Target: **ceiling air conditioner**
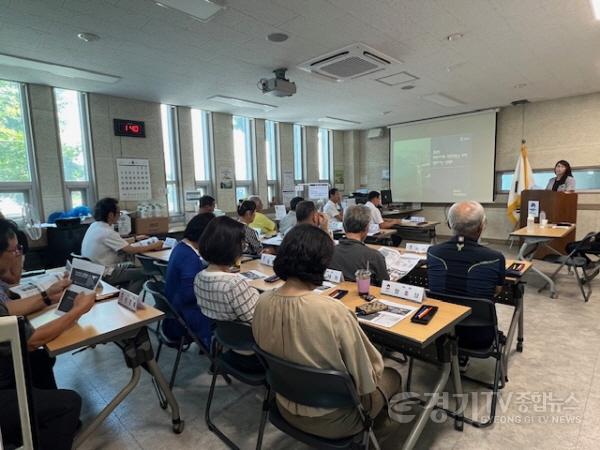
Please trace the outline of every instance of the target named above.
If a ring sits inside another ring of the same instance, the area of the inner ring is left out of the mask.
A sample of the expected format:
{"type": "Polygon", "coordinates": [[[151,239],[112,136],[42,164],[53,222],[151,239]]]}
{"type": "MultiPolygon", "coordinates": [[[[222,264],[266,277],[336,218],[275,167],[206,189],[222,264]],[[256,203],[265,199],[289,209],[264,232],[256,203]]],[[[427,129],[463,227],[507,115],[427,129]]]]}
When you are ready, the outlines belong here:
{"type": "Polygon", "coordinates": [[[356,43],[343,48],[320,56],[300,64],[298,67],[303,70],[335,81],[342,81],[353,79],[384,70],[393,65],[402,63],[400,61],[385,55],[361,43],[356,43]]]}
{"type": "Polygon", "coordinates": [[[380,138],[384,136],[384,128],[372,128],[374,129],[369,129],[367,133],[367,138],[369,139],[373,139],[380,138]]]}

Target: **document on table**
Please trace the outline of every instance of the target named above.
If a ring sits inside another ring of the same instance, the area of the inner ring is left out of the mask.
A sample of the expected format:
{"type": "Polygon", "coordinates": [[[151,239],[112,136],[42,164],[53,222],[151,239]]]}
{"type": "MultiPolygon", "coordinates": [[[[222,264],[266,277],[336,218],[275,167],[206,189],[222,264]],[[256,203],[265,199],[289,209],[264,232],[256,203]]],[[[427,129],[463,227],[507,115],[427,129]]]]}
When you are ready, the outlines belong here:
{"type": "Polygon", "coordinates": [[[283,237],[281,236],[277,235],[268,239],[264,239],[262,242],[263,245],[280,246],[283,240],[283,237]]]}
{"type": "Polygon", "coordinates": [[[242,272],[239,274],[250,280],[255,280],[265,278],[267,277],[267,275],[259,271],[255,270],[249,270],[251,271],[242,272]]]}
{"type": "Polygon", "coordinates": [[[327,290],[336,286],[337,285],[333,283],[328,281],[324,281],[322,285],[314,289],[313,292],[318,293],[322,293],[327,290]]]}
{"type": "Polygon", "coordinates": [[[423,255],[412,253],[402,253],[389,247],[380,247],[379,252],[384,256],[391,281],[396,281],[400,279],[416,267],[419,261],[423,259],[423,255]]]}
{"type": "Polygon", "coordinates": [[[376,300],[384,304],[389,308],[387,310],[365,316],[358,316],[358,320],[365,322],[388,328],[391,328],[414,312],[418,308],[410,306],[396,303],[379,299],[376,300]]]}

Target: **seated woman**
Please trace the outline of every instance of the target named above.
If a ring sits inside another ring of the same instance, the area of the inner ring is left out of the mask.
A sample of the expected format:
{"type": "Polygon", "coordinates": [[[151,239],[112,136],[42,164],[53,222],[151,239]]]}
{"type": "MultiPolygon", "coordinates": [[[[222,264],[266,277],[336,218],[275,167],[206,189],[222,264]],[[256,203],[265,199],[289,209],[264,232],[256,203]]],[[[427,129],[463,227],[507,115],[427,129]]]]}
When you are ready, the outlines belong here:
{"type": "MultiPolygon", "coordinates": [[[[195,216],[186,226],[183,240],[176,245],[172,251],[167,268],[165,292],[170,302],[179,313],[188,325],[209,349],[212,335],[212,321],[201,312],[194,293],[194,278],[198,273],[206,268],[207,264],[201,259],[198,247],[200,237],[208,224],[215,216],[211,213],[203,213],[195,216]]],[[[175,319],[164,319],[163,324],[163,332],[171,339],[175,340],[180,338],[185,332],[175,319]]]]}
{"type": "MultiPolygon", "coordinates": [[[[311,367],[348,371],[354,381],[363,406],[375,420],[376,434],[388,423],[386,400],[400,390],[401,382],[400,376],[394,369],[384,368],[382,357],[361,329],[355,316],[343,303],[313,292],[323,281],[324,273],[332,259],[334,244],[328,234],[319,228],[305,224],[299,224],[287,233],[283,241],[274,264],[275,273],[286,283],[279,289],[263,293],[260,297],[255,310],[252,326],[255,339],[260,348],[276,356],[295,363],[311,367]]],[[[351,436],[362,430],[362,421],[356,409],[318,409],[294,403],[278,395],[277,402],[281,413],[288,422],[307,433],[333,439],[351,436]]]]}
{"type": "MultiPolygon", "coordinates": [[[[197,301],[204,315],[218,321],[236,321],[250,324],[252,320],[256,303],[259,295],[257,290],[249,286],[247,279],[238,273],[231,273],[230,269],[240,258],[242,254],[242,244],[245,234],[244,225],[226,216],[221,216],[212,220],[206,227],[199,244],[200,255],[208,262],[208,267],[197,274],[194,283],[194,289],[197,301]]],[[[224,356],[230,363],[243,370],[250,372],[262,372],[263,368],[253,352],[242,352],[228,351],[224,356]]]]}
{"type": "Polygon", "coordinates": [[[256,203],[250,200],[245,200],[238,207],[238,211],[239,221],[245,225],[244,230],[244,241],[242,250],[243,254],[257,255],[260,254],[263,248],[258,235],[257,231],[249,226],[255,219],[256,215],[256,203]]]}

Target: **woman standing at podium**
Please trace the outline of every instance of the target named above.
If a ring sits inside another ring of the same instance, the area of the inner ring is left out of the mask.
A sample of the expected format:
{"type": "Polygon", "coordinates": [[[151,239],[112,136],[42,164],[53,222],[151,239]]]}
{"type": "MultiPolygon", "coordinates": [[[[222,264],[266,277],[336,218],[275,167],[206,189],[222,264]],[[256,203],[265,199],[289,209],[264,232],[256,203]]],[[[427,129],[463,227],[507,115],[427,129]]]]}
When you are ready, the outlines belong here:
{"type": "Polygon", "coordinates": [[[546,190],[551,190],[561,192],[574,192],[576,184],[571,169],[570,165],[566,160],[561,160],[556,163],[554,170],[556,176],[550,179],[547,185],[546,190]]]}

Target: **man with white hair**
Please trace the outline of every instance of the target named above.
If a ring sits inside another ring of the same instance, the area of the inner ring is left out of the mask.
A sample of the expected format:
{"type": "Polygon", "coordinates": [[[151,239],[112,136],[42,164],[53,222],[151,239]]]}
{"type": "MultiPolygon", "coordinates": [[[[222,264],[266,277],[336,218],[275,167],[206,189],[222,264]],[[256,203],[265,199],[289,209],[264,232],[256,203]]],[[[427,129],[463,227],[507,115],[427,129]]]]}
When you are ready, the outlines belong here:
{"type": "MultiPolygon", "coordinates": [[[[480,298],[492,299],[503,287],[505,275],[505,259],[502,253],[480,245],[478,241],[484,229],[486,221],[485,211],[480,203],[473,201],[464,201],[453,204],[448,213],[448,224],[454,235],[449,241],[430,247],[427,254],[427,261],[429,289],[434,292],[480,298]]],[[[460,346],[470,348],[485,348],[489,346],[494,338],[493,331],[487,328],[478,329],[474,327],[464,328],[457,326],[457,333],[460,346]]]]}

